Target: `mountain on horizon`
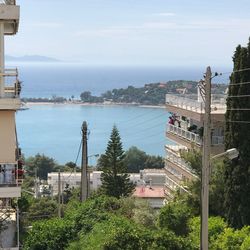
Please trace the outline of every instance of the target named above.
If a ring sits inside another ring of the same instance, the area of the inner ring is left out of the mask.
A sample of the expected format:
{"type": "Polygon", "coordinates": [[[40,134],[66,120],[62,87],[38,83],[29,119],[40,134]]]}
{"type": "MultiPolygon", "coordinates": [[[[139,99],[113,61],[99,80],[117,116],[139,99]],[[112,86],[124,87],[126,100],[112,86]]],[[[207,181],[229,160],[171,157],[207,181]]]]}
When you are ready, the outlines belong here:
{"type": "Polygon", "coordinates": [[[6,61],[17,62],[60,62],[60,60],[53,58],[44,56],[36,55],[27,55],[19,57],[9,56],[11,55],[6,55],[5,57],[6,61]]]}

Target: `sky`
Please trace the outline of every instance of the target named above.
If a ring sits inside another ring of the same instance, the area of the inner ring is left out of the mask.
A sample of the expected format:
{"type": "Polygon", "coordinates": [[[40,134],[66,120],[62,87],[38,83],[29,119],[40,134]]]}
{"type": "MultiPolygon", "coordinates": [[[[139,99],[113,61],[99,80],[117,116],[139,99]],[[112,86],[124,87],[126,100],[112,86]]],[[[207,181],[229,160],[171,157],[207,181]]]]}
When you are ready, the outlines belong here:
{"type": "Polygon", "coordinates": [[[250,0],[212,0],[208,1],[202,0],[16,0],[21,8],[21,15],[19,33],[14,37],[6,37],[6,53],[13,56],[38,55],[53,57],[63,61],[78,62],[92,65],[116,65],[193,66],[217,65],[227,67],[231,65],[233,51],[238,44],[246,45],[250,34],[250,0]]]}

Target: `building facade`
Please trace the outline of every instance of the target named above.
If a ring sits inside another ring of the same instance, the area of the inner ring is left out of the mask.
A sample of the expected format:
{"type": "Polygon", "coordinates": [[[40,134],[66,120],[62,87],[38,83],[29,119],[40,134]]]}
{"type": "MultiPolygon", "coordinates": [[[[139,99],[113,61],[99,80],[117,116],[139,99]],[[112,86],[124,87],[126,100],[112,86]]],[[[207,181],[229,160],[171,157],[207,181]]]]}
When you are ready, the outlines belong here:
{"type": "Polygon", "coordinates": [[[15,0],[2,0],[0,3],[0,225],[2,229],[0,235],[0,249],[19,249],[18,219],[19,215],[18,208],[13,201],[21,196],[21,186],[23,172],[22,168],[21,153],[18,143],[16,129],[15,116],[16,112],[21,106],[20,96],[21,86],[20,82],[18,79],[18,70],[15,68],[5,68],[4,38],[8,35],[15,35],[18,30],[20,9],[15,0]]]}
{"type": "MultiPolygon", "coordinates": [[[[181,152],[194,149],[197,150],[202,150],[205,107],[204,103],[198,92],[198,94],[193,96],[183,95],[166,95],[166,108],[170,115],[166,128],[166,138],[173,142],[173,143],[165,145],[166,155],[165,163],[166,179],[166,188],[165,192],[168,199],[173,199],[173,193],[178,189],[184,192],[188,192],[185,186],[186,182],[198,177],[192,171],[191,167],[185,160],[181,158],[181,152]]],[[[225,98],[223,95],[212,96],[211,109],[211,126],[212,130],[211,137],[211,154],[215,155],[224,152],[224,116],[226,111],[225,98]]]]}

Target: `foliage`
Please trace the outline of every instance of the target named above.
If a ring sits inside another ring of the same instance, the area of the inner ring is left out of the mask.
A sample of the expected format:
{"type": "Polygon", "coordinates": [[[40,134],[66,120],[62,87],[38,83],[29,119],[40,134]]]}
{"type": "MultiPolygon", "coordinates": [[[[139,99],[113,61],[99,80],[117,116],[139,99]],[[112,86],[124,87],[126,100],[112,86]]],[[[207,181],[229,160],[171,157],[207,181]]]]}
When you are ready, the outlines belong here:
{"type": "Polygon", "coordinates": [[[152,250],[185,250],[187,249],[192,250],[193,248],[190,240],[180,237],[176,236],[173,232],[162,229],[164,230],[160,230],[154,233],[154,240],[152,246],[151,246],[147,249],[152,250]]]}
{"type": "Polygon", "coordinates": [[[155,169],[160,169],[164,168],[164,164],[165,164],[163,157],[159,156],[153,156],[147,155],[147,158],[145,162],[144,169],[152,168],[155,169]]]}
{"type": "MultiPolygon", "coordinates": [[[[211,172],[209,190],[209,208],[210,214],[216,216],[221,215],[219,216],[224,216],[224,193],[225,185],[223,177],[225,170],[225,162],[221,159],[216,159],[211,161],[211,172]]],[[[192,195],[184,194],[186,201],[188,205],[192,210],[194,214],[200,214],[200,200],[201,180],[200,182],[202,163],[202,156],[201,152],[193,150],[194,151],[185,152],[181,153],[182,157],[189,163],[192,170],[194,174],[195,174],[199,177],[192,182],[187,184],[189,186],[189,190],[192,195]]]]}
{"type": "MultiPolygon", "coordinates": [[[[224,231],[227,227],[227,225],[224,220],[220,217],[210,217],[208,221],[208,229],[209,233],[208,238],[209,236],[209,245],[210,243],[209,249],[214,249],[215,244],[214,246],[216,240],[220,237],[220,234],[224,232],[224,231]]],[[[200,241],[200,217],[193,217],[193,218],[189,220],[188,225],[189,234],[188,237],[192,243],[194,249],[199,249],[200,241]]]]}
{"type": "Polygon", "coordinates": [[[91,103],[96,103],[103,102],[103,98],[102,97],[92,96],[92,95],[90,91],[84,91],[86,92],[82,92],[80,95],[81,101],[91,103]]]}
{"type": "Polygon", "coordinates": [[[177,202],[171,202],[164,206],[160,211],[158,219],[158,223],[160,228],[167,229],[172,231],[177,235],[187,235],[188,231],[188,222],[191,217],[191,213],[190,208],[186,206],[186,204],[180,201],[175,201],[177,202]]]}
{"type": "Polygon", "coordinates": [[[137,147],[133,146],[128,149],[125,154],[124,163],[127,167],[129,173],[137,173],[141,170],[145,168],[145,163],[147,159],[147,156],[145,152],[141,150],[140,151],[137,147]]]}
{"type": "Polygon", "coordinates": [[[119,214],[120,214],[132,220],[136,223],[140,225],[142,225],[148,228],[155,228],[156,214],[156,212],[152,209],[147,201],[133,197],[127,197],[120,200],[121,207],[119,210],[119,214]]]}
{"type": "Polygon", "coordinates": [[[94,249],[98,250],[105,249],[122,250],[131,249],[138,250],[143,249],[147,249],[147,246],[150,241],[150,236],[149,232],[145,229],[138,226],[127,219],[122,217],[112,216],[110,219],[104,222],[97,223],[89,234],[82,234],[80,240],[73,243],[69,246],[68,250],[74,250],[83,249],[90,250],[94,249]]]}
{"type": "Polygon", "coordinates": [[[24,250],[61,250],[65,248],[69,240],[70,240],[74,237],[72,227],[73,229],[71,221],[64,220],[56,218],[53,219],[40,221],[33,224],[32,228],[28,233],[27,237],[25,241],[24,250]]]}
{"type": "Polygon", "coordinates": [[[101,158],[99,164],[100,168],[103,172],[101,175],[102,186],[101,187],[102,192],[107,195],[116,197],[118,198],[123,196],[127,196],[131,194],[134,188],[134,184],[130,182],[129,175],[125,172],[127,172],[124,162],[124,157],[125,157],[118,129],[114,126],[104,155],[101,158]]]}
{"type": "Polygon", "coordinates": [[[227,165],[225,169],[225,206],[226,216],[230,225],[236,228],[241,228],[242,226],[250,224],[250,195],[249,197],[250,189],[250,149],[249,145],[250,137],[250,125],[246,123],[230,122],[233,121],[240,121],[249,122],[250,118],[249,113],[241,110],[250,108],[250,103],[248,95],[250,94],[250,84],[243,84],[250,81],[250,71],[237,71],[246,68],[250,68],[250,39],[247,47],[237,46],[233,59],[234,67],[234,72],[230,75],[229,96],[241,96],[241,98],[232,98],[228,97],[227,102],[226,122],[225,139],[225,143],[226,149],[235,148],[239,149],[239,157],[231,162],[227,162],[227,165]]]}
{"type": "Polygon", "coordinates": [[[50,200],[52,199],[47,197],[43,197],[39,199],[34,199],[32,203],[30,205],[28,211],[28,219],[32,221],[35,220],[39,220],[42,218],[49,218],[53,217],[57,215],[57,202],[53,200],[50,200]]]}
{"type": "Polygon", "coordinates": [[[37,169],[37,176],[41,179],[46,180],[48,175],[48,173],[52,172],[56,165],[56,163],[54,159],[43,155],[38,154],[34,156],[36,157],[30,157],[27,159],[26,160],[25,168],[29,176],[35,176],[35,172],[37,169]]]}
{"type": "Polygon", "coordinates": [[[248,226],[249,227],[244,227],[240,230],[235,230],[231,228],[226,228],[223,233],[221,233],[215,243],[213,248],[217,250],[233,250],[250,249],[245,247],[249,247],[249,237],[250,231],[250,227],[248,226]]]}

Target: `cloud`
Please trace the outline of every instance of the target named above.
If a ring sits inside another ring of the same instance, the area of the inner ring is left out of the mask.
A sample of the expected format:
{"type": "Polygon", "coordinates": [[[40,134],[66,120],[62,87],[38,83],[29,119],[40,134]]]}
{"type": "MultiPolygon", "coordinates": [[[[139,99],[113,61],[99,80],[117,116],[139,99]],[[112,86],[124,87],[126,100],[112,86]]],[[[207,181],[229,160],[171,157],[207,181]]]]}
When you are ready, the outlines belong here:
{"type": "Polygon", "coordinates": [[[176,13],[170,12],[164,12],[160,13],[156,13],[153,15],[165,17],[169,17],[176,16],[176,13]]]}

